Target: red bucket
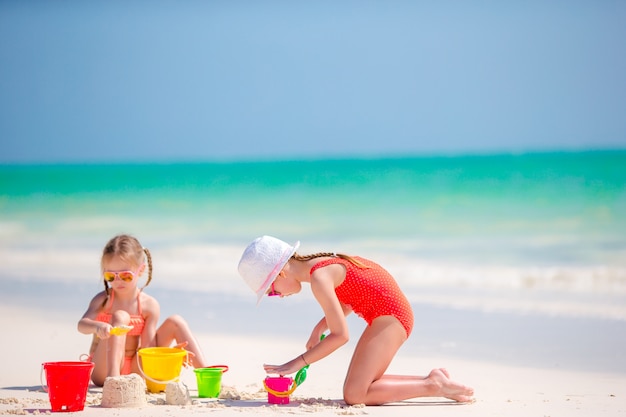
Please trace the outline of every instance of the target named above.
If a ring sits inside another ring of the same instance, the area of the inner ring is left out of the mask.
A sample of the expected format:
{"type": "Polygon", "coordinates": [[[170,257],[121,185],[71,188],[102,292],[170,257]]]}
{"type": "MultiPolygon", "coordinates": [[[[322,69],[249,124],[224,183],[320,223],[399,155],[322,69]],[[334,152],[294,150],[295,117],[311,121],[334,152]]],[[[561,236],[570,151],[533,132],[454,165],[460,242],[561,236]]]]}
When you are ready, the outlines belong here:
{"type": "Polygon", "coordinates": [[[51,362],[43,363],[42,367],[46,374],[47,389],[44,385],[44,389],[48,392],[52,412],[74,412],[83,410],[90,379],[94,366],[93,362],[78,361],[80,362],[51,362]]]}

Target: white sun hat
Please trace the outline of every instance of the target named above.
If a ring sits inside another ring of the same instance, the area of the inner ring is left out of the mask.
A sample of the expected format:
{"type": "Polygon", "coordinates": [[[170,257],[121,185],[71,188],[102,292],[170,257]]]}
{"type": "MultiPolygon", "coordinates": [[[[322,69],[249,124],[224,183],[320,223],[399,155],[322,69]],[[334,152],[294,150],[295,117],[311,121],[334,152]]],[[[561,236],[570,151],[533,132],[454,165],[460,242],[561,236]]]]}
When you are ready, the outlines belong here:
{"type": "Polygon", "coordinates": [[[254,240],[244,251],[239,263],[238,268],[239,273],[247,284],[257,294],[257,306],[270,286],[288,261],[298,248],[300,244],[299,240],[292,246],[276,238],[269,236],[263,236],[254,240]]]}

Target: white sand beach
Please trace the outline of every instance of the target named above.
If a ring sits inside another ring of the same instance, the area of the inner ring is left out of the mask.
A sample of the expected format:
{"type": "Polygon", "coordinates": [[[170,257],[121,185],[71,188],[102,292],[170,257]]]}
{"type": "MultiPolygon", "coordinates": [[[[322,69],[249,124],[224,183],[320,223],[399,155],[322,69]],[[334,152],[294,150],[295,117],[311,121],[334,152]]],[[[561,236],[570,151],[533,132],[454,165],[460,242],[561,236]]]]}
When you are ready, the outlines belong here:
{"type": "MultiPolygon", "coordinates": [[[[407,416],[419,413],[434,416],[462,415],[467,416],[615,416],[626,414],[626,373],[620,372],[574,370],[555,366],[532,367],[507,364],[500,360],[491,361],[472,357],[460,358],[456,355],[418,355],[403,347],[388,371],[394,373],[427,373],[434,367],[447,367],[453,378],[475,388],[475,402],[471,404],[457,404],[443,398],[419,399],[377,407],[347,406],[342,400],[341,388],[343,378],[351,353],[352,342],[329,357],[311,366],[306,381],[292,394],[289,405],[269,405],[262,384],[264,376],[261,364],[265,361],[288,358],[302,348],[298,340],[242,334],[208,334],[198,333],[198,337],[207,356],[217,364],[226,364],[231,368],[223,375],[221,399],[198,398],[195,375],[191,369],[182,369],[181,380],[189,388],[192,399],[191,405],[177,406],[165,404],[165,394],[148,394],[146,407],[118,409],[101,408],[102,389],[90,385],[84,410],[78,413],[94,417],[113,414],[117,416],[180,416],[210,413],[215,416],[270,415],[276,414],[333,416],[338,415],[407,416]]],[[[1,367],[0,380],[0,414],[23,415],[52,413],[48,395],[42,387],[42,364],[46,362],[76,360],[88,348],[88,340],[75,329],[77,318],[65,313],[4,304],[0,309],[3,342],[0,348],[1,367]]],[[[577,349],[572,354],[566,345],[558,355],[577,355],[577,349]]],[[[580,343],[591,343],[587,336],[580,334],[580,343]]],[[[420,337],[415,333],[407,344],[420,337]]],[[[542,341],[528,340],[529,345],[542,341]]],[[[491,341],[484,339],[485,347],[491,341]]]]}

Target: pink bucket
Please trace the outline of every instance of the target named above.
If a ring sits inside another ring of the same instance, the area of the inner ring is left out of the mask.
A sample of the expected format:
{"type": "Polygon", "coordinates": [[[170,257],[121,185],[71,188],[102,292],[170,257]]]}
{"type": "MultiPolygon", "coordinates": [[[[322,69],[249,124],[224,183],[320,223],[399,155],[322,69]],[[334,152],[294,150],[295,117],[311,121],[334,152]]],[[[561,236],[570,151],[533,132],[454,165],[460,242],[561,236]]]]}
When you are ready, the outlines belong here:
{"type": "Polygon", "coordinates": [[[290,388],[292,384],[293,379],[289,377],[266,377],[264,382],[268,388],[277,394],[274,394],[268,390],[268,403],[273,404],[289,404],[290,400],[289,395],[290,388]]]}
{"type": "Polygon", "coordinates": [[[48,393],[51,406],[52,412],[72,412],[83,411],[90,379],[94,366],[94,362],[77,361],[79,362],[48,362],[42,364],[42,374],[45,369],[47,387],[43,387],[48,393]]]}

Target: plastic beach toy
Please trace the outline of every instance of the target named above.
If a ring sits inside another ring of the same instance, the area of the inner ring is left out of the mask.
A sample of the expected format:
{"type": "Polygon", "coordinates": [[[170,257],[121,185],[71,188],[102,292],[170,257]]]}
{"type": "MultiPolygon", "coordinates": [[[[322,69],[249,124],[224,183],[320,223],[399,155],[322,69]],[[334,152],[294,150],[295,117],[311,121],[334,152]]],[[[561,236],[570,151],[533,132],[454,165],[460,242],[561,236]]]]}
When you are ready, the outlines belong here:
{"type": "Polygon", "coordinates": [[[274,377],[269,376],[264,379],[263,384],[265,389],[268,393],[268,402],[271,404],[289,404],[289,397],[295,390],[299,386],[306,380],[308,364],[297,372],[295,378],[285,377],[282,376],[274,377]]]}
{"type": "Polygon", "coordinates": [[[273,377],[267,376],[263,382],[265,388],[268,393],[267,398],[269,404],[289,404],[290,400],[289,395],[294,391],[297,386],[291,377],[283,377],[281,376],[273,377]]]}
{"type": "Polygon", "coordinates": [[[127,334],[128,332],[134,328],[134,326],[121,325],[121,326],[112,327],[110,331],[110,334],[115,336],[119,336],[127,334]]]}
{"type": "Polygon", "coordinates": [[[42,370],[40,376],[42,380],[42,386],[48,394],[52,412],[73,412],[82,411],[84,407],[90,379],[93,370],[95,366],[93,362],[80,361],[76,362],[67,361],[65,362],[47,362],[42,364],[42,370]],[[45,370],[46,385],[43,384],[43,374],[45,370]]]}
{"type": "Polygon", "coordinates": [[[221,382],[222,374],[228,371],[228,365],[214,365],[209,367],[193,369],[196,375],[198,390],[198,397],[203,398],[218,398],[221,390],[221,382]]]}
{"type": "Polygon", "coordinates": [[[167,383],[178,381],[182,368],[184,362],[187,357],[188,352],[180,348],[158,347],[143,348],[138,351],[137,356],[137,362],[141,375],[145,378],[147,387],[150,392],[155,393],[165,391],[167,383]]]}

